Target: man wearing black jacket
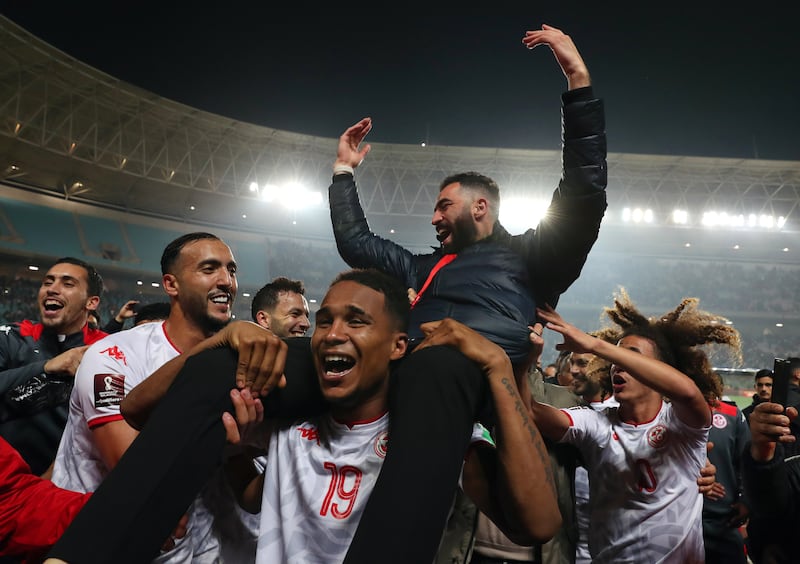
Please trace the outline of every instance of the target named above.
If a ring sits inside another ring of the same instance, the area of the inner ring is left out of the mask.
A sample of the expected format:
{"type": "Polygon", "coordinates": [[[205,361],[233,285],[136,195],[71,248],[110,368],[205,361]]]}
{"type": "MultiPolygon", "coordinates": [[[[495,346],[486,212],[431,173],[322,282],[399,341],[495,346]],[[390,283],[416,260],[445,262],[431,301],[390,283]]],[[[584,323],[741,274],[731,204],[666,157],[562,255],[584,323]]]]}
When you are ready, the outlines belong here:
{"type": "Polygon", "coordinates": [[[89,311],[97,309],[104,283],[94,267],[77,258],[65,257],[57,260],[45,275],[37,295],[40,317],[38,321],[27,320],[0,326],[0,435],[19,452],[34,474],[40,475],[46,472],[53,461],[67,420],[69,398],[76,369],[88,345],[105,336],[105,332],[88,326],[89,311]]]}
{"type": "MultiPolygon", "coordinates": [[[[536,322],[535,306],[554,303],[578,276],[597,235],[606,206],[606,146],[603,102],[594,96],[587,67],[570,37],[548,25],[526,33],[522,43],[528,48],[548,45],[568,81],[568,91],[562,95],[563,129],[563,176],[553,195],[548,218],[522,235],[512,236],[498,223],[499,191],[492,179],[470,171],[443,180],[432,220],[442,247],[430,255],[416,255],[371,233],[358,200],[353,171],[370,150],[359,146],[371,128],[371,118],[364,118],[340,136],[330,193],[331,216],[340,252],[352,268],[372,266],[396,276],[417,293],[409,332],[411,337],[420,336],[419,323],[452,316],[500,345],[516,365],[522,366],[528,354],[528,326],[536,322]]],[[[453,348],[431,347],[403,358],[391,379],[389,400],[391,447],[346,559],[347,564],[366,562],[432,562],[452,502],[472,425],[486,401],[486,385],[479,369],[453,348]],[[413,500],[424,500],[424,515],[413,500]]],[[[199,421],[188,421],[179,405],[186,401],[214,412],[203,418],[220,445],[219,419],[226,388],[233,384],[218,375],[236,372],[236,381],[262,394],[274,387],[276,381],[245,374],[234,353],[213,349],[190,358],[163,398],[155,394],[158,431],[151,417],[132,447],[161,443],[165,445],[158,455],[159,464],[166,465],[171,434],[184,437],[198,434],[199,421]]],[[[309,349],[303,338],[287,340],[286,388],[272,391],[265,399],[265,414],[288,414],[292,409],[274,404],[319,394],[312,369],[296,370],[309,349]]],[[[165,489],[177,505],[187,505],[202,477],[178,470],[183,461],[172,455],[169,465],[182,479],[165,489]]],[[[305,402],[299,402],[291,415],[309,415],[305,402]]],[[[140,531],[151,523],[144,518],[127,526],[140,531]]],[[[137,496],[143,506],[155,498],[150,491],[137,496]]],[[[112,474],[126,471],[127,452],[112,474]]],[[[147,515],[147,511],[129,508],[129,514],[147,515]]],[[[131,484],[140,468],[131,467],[131,484]]],[[[100,503],[96,494],[91,512],[100,503]]],[[[168,530],[150,536],[156,540],[168,530]]],[[[153,376],[144,382],[156,384],[153,376]]]]}
{"type": "Polygon", "coordinates": [[[750,536],[750,557],[755,563],[788,564],[798,562],[798,549],[795,535],[800,527],[800,444],[796,443],[793,425],[797,419],[798,411],[797,407],[788,407],[785,411],[782,405],[763,401],[755,407],[750,418],[751,442],[746,446],[742,460],[742,471],[744,495],[750,505],[751,520],[756,519],[759,525],[755,535],[748,529],[750,536]]]}

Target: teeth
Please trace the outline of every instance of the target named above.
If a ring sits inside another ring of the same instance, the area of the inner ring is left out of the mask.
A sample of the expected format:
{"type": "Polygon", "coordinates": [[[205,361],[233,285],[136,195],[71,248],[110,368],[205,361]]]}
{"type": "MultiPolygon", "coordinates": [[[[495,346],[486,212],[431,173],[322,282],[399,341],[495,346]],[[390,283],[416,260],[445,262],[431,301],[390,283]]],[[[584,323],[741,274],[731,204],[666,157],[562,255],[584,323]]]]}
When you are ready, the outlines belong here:
{"type": "Polygon", "coordinates": [[[227,296],[218,296],[211,299],[212,302],[221,304],[228,303],[228,301],[229,301],[227,296]]]}
{"type": "Polygon", "coordinates": [[[349,362],[350,358],[346,356],[340,355],[326,355],[325,357],[325,361],[328,362],[349,362]]]}

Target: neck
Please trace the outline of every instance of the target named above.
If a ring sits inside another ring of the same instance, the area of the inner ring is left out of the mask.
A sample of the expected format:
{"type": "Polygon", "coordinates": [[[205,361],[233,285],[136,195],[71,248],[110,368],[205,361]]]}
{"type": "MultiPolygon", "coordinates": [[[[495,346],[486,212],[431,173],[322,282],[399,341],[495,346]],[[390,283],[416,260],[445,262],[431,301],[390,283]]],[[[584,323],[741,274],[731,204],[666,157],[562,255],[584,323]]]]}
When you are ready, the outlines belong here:
{"type": "Polygon", "coordinates": [[[659,395],[651,398],[634,401],[628,401],[620,400],[618,411],[621,420],[627,423],[639,424],[646,423],[653,420],[658,414],[661,408],[663,400],[659,395]]]}
{"type": "Polygon", "coordinates": [[[173,310],[165,322],[165,330],[171,342],[182,352],[189,350],[209,336],[196,324],[185,317],[179,309],[173,306],[173,310]]]}

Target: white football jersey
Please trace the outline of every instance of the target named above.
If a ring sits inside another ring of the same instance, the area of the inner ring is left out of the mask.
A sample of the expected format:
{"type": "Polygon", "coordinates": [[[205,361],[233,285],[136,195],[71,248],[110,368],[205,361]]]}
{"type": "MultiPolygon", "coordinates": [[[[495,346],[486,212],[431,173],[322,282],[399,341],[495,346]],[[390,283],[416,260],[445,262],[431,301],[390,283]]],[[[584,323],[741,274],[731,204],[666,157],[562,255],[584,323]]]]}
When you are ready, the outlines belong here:
{"type": "MultiPolygon", "coordinates": [[[[588,545],[588,536],[590,517],[590,511],[589,500],[590,492],[588,472],[584,466],[577,466],[575,470],[574,492],[575,494],[575,515],[578,532],[578,540],[576,546],[576,556],[575,560],[576,564],[591,564],[592,561],[588,545]]],[[[598,412],[610,407],[615,407],[619,405],[618,401],[612,396],[601,402],[592,402],[588,405],[598,412]]]]}
{"type": "Polygon", "coordinates": [[[560,441],[576,445],[582,453],[590,479],[591,512],[589,534],[589,547],[595,563],[702,563],[705,558],[702,531],[702,513],[703,501],[696,482],[706,458],[706,446],[709,428],[695,429],[684,424],[675,416],[670,403],[663,402],[660,411],[652,421],[638,425],[620,422],[617,408],[609,408],[599,412],[589,407],[562,409],[571,418],[571,425],[560,441]]]}
{"type": "MultiPolygon", "coordinates": [[[[78,368],[70,400],[68,421],[61,439],[54,466],[52,481],[58,486],[75,491],[88,492],[94,491],[109,472],[94,441],[92,429],[105,423],[121,420],[120,404],[131,389],[144,380],[165,363],[179,355],[180,351],[173,345],[165,331],[163,322],[153,322],[112,334],[91,345],[86,351],[78,368]]],[[[159,556],[154,562],[183,563],[215,562],[219,544],[211,532],[211,517],[198,498],[190,512],[189,527],[186,536],[178,541],[174,549],[159,556]]]]}
{"type": "MultiPolygon", "coordinates": [[[[270,440],[262,501],[260,530],[256,563],[261,564],[329,564],[343,561],[386,455],[388,442],[388,413],[375,420],[344,425],[327,417],[326,424],[330,431],[329,446],[321,444],[317,425],[307,421],[274,432],[270,440]]],[[[479,424],[473,430],[473,442],[482,441],[492,444],[488,432],[479,424]]]]}

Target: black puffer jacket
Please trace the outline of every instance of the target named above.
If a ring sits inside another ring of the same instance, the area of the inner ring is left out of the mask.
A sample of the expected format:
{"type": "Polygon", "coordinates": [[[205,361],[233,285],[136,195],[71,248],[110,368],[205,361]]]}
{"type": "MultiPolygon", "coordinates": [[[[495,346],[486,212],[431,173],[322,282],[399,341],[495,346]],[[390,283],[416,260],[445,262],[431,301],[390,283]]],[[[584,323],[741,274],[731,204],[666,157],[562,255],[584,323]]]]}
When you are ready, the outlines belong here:
{"type": "Polygon", "coordinates": [[[61,338],[50,330],[46,330],[41,324],[27,320],[11,325],[0,325],[0,435],[16,449],[30,466],[34,474],[41,475],[54,459],[67,420],[70,395],[75,377],[44,373],[44,365],[51,359],[67,350],[91,344],[106,336],[104,332],[84,326],[81,331],[61,338]]]}
{"type": "MultiPolygon", "coordinates": [[[[548,303],[555,306],[560,296],[577,278],[596,239],[607,204],[605,190],[607,178],[605,124],[603,102],[594,98],[591,86],[562,94],[563,114],[563,174],[550,205],[547,220],[519,235],[511,235],[497,222],[492,235],[460,251],[457,258],[437,274],[412,312],[409,334],[411,338],[421,338],[420,323],[451,317],[471,327],[502,347],[514,363],[524,362],[528,353],[528,325],[534,323],[536,304],[548,303]]],[[[414,254],[395,243],[371,233],[360,203],[354,178],[348,174],[337,174],[328,191],[334,233],[339,251],[344,261],[353,268],[378,268],[403,280],[407,287],[419,290],[442,255],[440,248],[429,254],[414,254]]]]}

